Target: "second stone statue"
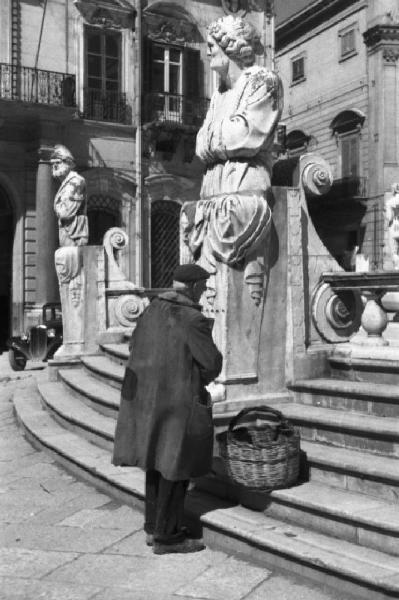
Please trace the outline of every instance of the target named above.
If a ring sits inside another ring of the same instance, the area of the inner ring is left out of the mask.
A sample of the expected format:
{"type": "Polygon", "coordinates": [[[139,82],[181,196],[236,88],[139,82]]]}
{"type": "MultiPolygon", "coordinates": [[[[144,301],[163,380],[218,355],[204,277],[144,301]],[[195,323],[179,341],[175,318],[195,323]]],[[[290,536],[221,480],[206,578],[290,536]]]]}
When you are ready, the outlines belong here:
{"type": "Polygon", "coordinates": [[[210,272],[206,296],[203,300],[205,314],[215,319],[214,335],[217,344],[224,354],[224,365],[219,381],[226,392],[226,385],[257,379],[259,337],[268,273],[268,240],[271,224],[271,183],[272,153],[275,133],[283,105],[282,83],[276,73],[256,64],[256,56],[263,52],[258,35],[250,23],[239,17],[230,15],[213,22],[208,28],[208,52],[211,68],[219,74],[219,87],[212,97],[209,110],[197,137],[196,152],[205,165],[200,199],[194,207],[185,205],[182,214],[183,236],[191,252],[192,259],[210,272]]]}

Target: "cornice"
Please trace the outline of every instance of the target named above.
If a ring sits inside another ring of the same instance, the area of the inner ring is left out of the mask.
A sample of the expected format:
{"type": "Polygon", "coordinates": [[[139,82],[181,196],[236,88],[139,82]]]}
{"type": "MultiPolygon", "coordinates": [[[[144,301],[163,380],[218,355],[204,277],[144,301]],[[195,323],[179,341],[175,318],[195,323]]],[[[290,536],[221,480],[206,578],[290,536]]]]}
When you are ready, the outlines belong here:
{"type": "Polygon", "coordinates": [[[365,44],[368,48],[372,48],[379,44],[387,42],[389,43],[395,41],[399,42],[399,24],[377,24],[366,31],[363,35],[365,44]]]}
{"type": "Polygon", "coordinates": [[[186,43],[192,43],[196,41],[197,35],[196,26],[188,21],[169,16],[167,17],[163,15],[146,11],[143,16],[144,17],[145,35],[153,41],[170,44],[172,43],[184,45],[186,43]]]}
{"type": "Polygon", "coordinates": [[[315,28],[352,6],[358,4],[364,4],[359,0],[320,0],[319,2],[313,3],[277,26],[276,31],[276,52],[280,51],[286,46],[315,28]]]}
{"type": "Polygon", "coordinates": [[[88,24],[104,28],[125,29],[133,29],[136,12],[132,5],[125,0],[74,0],[74,5],[84,18],[88,24]]]}

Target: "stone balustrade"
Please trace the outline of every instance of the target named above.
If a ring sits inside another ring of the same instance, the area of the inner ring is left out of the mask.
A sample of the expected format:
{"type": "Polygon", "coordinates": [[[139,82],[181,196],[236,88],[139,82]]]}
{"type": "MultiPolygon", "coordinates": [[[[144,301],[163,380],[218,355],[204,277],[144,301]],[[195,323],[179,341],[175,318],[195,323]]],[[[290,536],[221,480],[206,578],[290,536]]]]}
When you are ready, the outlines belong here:
{"type": "MultiPolygon", "coordinates": [[[[358,328],[361,325],[366,335],[355,335],[351,338],[351,343],[374,347],[385,346],[389,345],[389,341],[382,335],[388,324],[387,306],[383,303],[383,298],[387,293],[399,291],[399,271],[376,271],[374,272],[347,272],[323,273],[321,280],[322,285],[328,286],[330,290],[328,301],[324,301],[324,317],[336,332],[346,326],[351,321],[357,320],[358,328]],[[359,306],[359,294],[365,299],[365,303],[359,306]]],[[[319,327],[322,320],[319,306],[319,312],[313,311],[314,318],[319,318],[319,327]]],[[[339,341],[331,339],[327,341],[339,341]]]]}

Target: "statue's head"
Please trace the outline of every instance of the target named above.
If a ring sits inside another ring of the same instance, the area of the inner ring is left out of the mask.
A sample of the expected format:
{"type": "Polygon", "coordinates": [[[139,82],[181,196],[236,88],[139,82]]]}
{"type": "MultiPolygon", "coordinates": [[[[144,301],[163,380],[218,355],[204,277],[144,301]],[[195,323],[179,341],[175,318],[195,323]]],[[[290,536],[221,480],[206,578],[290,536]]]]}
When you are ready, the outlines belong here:
{"type": "Polygon", "coordinates": [[[211,57],[211,68],[222,73],[230,59],[235,62],[242,68],[248,67],[254,64],[255,60],[255,56],[260,50],[260,40],[258,35],[252,25],[240,17],[236,17],[229,15],[218,19],[208,26],[208,41],[209,53],[211,57]]]}
{"type": "Polygon", "coordinates": [[[75,164],[74,158],[70,151],[65,146],[61,145],[56,145],[50,158],[50,161],[52,165],[52,173],[53,177],[63,179],[68,175],[70,171],[74,168],[75,164]]]}

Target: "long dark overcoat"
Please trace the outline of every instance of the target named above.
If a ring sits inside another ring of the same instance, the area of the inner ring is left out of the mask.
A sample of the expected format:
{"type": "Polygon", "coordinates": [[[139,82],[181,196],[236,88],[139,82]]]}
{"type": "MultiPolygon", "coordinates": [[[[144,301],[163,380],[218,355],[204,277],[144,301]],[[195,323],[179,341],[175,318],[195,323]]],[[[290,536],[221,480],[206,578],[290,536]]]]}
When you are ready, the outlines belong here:
{"type": "Polygon", "coordinates": [[[204,386],[217,376],[221,370],[222,358],[212,339],[210,323],[202,314],[199,306],[181,293],[170,291],[155,298],[139,319],[132,338],[131,351],[124,378],[114,446],[113,464],[120,465],[138,466],[146,470],[156,468],[166,479],[174,481],[184,480],[206,474],[211,468],[213,444],[212,410],[206,403],[208,394],[204,386]]]}

